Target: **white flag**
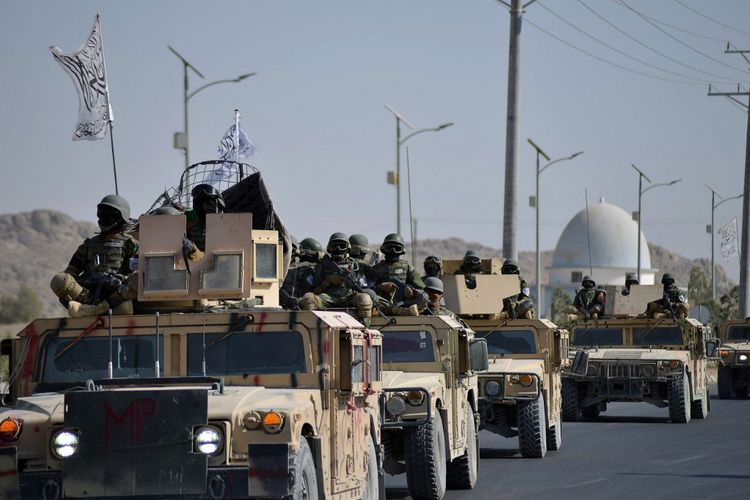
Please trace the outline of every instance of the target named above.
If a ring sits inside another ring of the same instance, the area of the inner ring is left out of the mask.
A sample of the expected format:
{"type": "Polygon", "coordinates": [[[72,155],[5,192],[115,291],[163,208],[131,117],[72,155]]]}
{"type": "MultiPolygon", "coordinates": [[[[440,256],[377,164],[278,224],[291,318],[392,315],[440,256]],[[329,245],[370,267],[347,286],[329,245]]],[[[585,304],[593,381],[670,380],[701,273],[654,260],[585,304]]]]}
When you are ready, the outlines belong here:
{"type": "Polygon", "coordinates": [[[97,12],[91,34],[84,44],[74,54],[66,55],[56,46],[49,47],[55,59],[71,77],[79,97],[79,114],[73,140],[98,140],[104,138],[108,123],[114,120],[110,104],[107,84],[99,14],[97,12]]]}
{"type": "Polygon", "coordinates": [[[239,161],[239,159],[251,156],[254,152],[254,146],[243,129],[237,124],[230,127],[222,138],[218,147],[219,160],[234,161],[239,161]],[[238,147],[235,146],[238,142],[238,147]]]}
{"type": "Polygon", "coordinates": [[[732,258],[738,256],[737,235],[737,221],[735,217],[732,221],[723,226],[718,230],[720,237],[720,245],[722,257],[724,261],[728,261],[732,258]]]}

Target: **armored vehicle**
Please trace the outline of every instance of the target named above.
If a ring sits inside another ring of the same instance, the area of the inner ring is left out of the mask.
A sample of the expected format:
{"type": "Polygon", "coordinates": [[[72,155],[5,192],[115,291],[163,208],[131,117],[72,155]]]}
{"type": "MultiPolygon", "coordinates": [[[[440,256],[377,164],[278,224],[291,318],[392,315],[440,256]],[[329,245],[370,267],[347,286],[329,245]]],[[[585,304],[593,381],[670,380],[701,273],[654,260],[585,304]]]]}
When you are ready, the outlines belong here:
{"type": "Polygon", "coordinates": [[[474,338],[474,332],[450,316],[391,317],[374,317],[372,327],[380,330],[383,344],[382,438],[385,451],[384,470],[391,475],[405,473],[410,494],[415,500],[442,498],[446,489],[471,489],[475,485],[479,466],[477,373],[487,369],[487,350],[485,341],[474,338]]]}
{"type": "MultiPolygon", "coordinates": [[[[446,306],[457,314],[482,338],[487,341],[489,352],[489,370],[479,375],[481,428],[505,437],[518,437],[520,453],[525,457],[543,457],[547,450],[559,450],[562,441],[561,394],[561,368],[569,363],[567,358],[569,333],[546,319],[515,319],[502,312],[503,300],[518,294],[520,290],[518,275],[499,275],[500,262],[496,258],[481,261],[486,274],[475,275],[468,281],[464,275],[443,275],[446,306]]],[[[449,272],[460,265],[460,261],[444,261],[444,268],[449,272]]]]}
{"type": "Polygon", "coordinates": [[[728,320],[720,325],[719,336],[721,343],[718,373],[718,391],[720,399],[746,398],[750,389],[750,320],[728,320]]]}
{"type": "Polygon", "coordinates": [[[283,311],[277,305],[284,253],[277,230],[256,229],[250,213],[208,214],[206,221],[205,254],[199,261],[185,262],[182,240],[186,223],[183,215],[143,216],[139,223],[138,301],[135,315],[34,320],[15,338],[2,342],[2,354],[10,357],[11,375],[10,390],[0,414],[0,498],[179,498],[377,498],[382,490],[379,400],[382,384],[380,335],[343,312],[283,311]]]}
{"type": "Polygon", "coordinates": [[[692,417],[701,419],[706,417],[710,408],[710,401],[706,370],[708,358],[717,356],[717,340],[708,338],[709,330],[693,318],[677,319],[668,316],[653,318],[642,315],[648,302],[662,297],[661,285],[632,285],[628,295],[624,295],[621,287],[607,287],[607,314],[603,318],[586,320],[575,319],[570,326],[572,337],[571,344],[587,355],[588,362],[576,374],[571,370],[563,373],[563,418],[571,422],[582,416],[594,418],[607,409],[607,402],[644,402],[669,409],[669,417],[675,423],[688,423],[692,417]]]}

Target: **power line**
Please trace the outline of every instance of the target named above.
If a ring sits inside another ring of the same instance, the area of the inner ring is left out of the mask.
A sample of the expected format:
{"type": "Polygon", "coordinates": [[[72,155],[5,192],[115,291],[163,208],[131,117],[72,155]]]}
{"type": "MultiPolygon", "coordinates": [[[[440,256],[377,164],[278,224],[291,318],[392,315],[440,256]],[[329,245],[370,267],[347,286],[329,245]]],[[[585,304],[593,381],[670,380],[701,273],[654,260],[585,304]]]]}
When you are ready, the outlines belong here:
{"type": "Polygon", "coordinates": [[[742,73],[746,73],[746,71],[723,62],[703,52],[664,30],[653,22],[646,16],[626,3],[625,0],[614,0],[622,6],[636,14],[649,24],[670,38],[696,53],[721,65],[742,73]]]}
{"type": "Polygon", "coordinates": [[[750,32],[744,31],[740,29],[731,26],[708,16],[704,14],[685,4],[679,0],[673,0],[678,4],[692,12],[700,16],[721,26],[736,32],[748,35],[750,35],[750,32]]]}
{"type": "Polygon", "coordinates": [[[635,70],[603,58],[592,53],[584,49],[580,48],[552,33],[542,28],[526,18],[526,22],[531,26],[573,49],[583,53],[599,61],[631,73],[637,74],[649,78],[674,83],[686,85],[693,85],[698,86],[702,85],[701,83],[678,80],[663,77],[635,70]]]}
{"type": "Polygon", "coordinates": [[[626,32],[610,21],[601,15],[581,0],[577,0],[580,4],[596,16],[616,30],[636,43],[660,56],[665,58],[681,66],[685,67],[703,74],[724,80],[728,83],[733,81],[731,78],[725,77],[708,72],[701,69],[680,61],[655,49],[626,32]]]}
{"type": "MultiPolygon", "coordinates": [[[[706,79],[702,79],[665,69],[642,60],[627,53],[611,45],[588,33],[584,30],[564,18],[543,4],[539,3],[540,6],[569,26],[591,39],[609,49],[634,61],[654,69],[680,77],[699,82],[707,83],[706,79]]],[[[578,2],[587,7],[580,0],[578,2]]]]}

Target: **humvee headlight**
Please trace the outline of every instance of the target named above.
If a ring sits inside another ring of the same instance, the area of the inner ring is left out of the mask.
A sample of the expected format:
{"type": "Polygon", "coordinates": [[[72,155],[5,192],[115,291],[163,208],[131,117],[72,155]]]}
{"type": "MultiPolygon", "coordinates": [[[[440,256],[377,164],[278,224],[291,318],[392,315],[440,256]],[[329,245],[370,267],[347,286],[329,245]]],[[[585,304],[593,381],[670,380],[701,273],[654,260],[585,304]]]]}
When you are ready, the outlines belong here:
{"type": "Polygon", "coordinates": [[[740,354],[738,358],[739,360],[739,361],[743,362],[748,360],[748,356],[745,354],[740,354]]]}
{"type": "Polygon", "coordinates": [[[399,416],[403,414],[406,409],[406,405],[404,400],[399,396],[393,396],[387,401],[386,405],[386,409],[389,414],[393,416],[399,416]]]}
{"type": "Polygon", "coordinates": [[[597,364],[591,363],[589,363],[586,373],[586,376],[592,377],[597,376],[599,372],[599,368],[597,364]]]}
{"type": "Polygon", "coordinates": [[[510,376],[510,382],[514,384],[517,383],[519,383],[520,379],[519,375],[515,374],[510,376]]]}
{"type": "Polygon", "coordinates": [[[720,353],[720,357],[723,358],[727,358],[729,355],[729,351],[727,350],[721,350],[720,353]]]}
{"type": "Polygon", "coordinates": [[[492,380],[487,382],[484,386],[484,391],[487,396],[494,397],[500,395],[501,385],[496,381],[492,380]]]}
{"type": "Polygon", "coordinates": [[[656,369],[655,365],[651,364],[645,364],[641,366],[641,372],[643,376],[644,377],[649,378],[653,377],[656,373],[656,369]]]}
{"type": "Polygon", "coordinates": [[[269,411],[263,418],[263,427],[266,432],[274,434],[280,432],[283,426],[284,422],[284,417],[280,413],[273,411],[269,411]]]}
{"type": "Polygon", "coordinates": [[[251,430],[257,429],[261,425],[262,419],[259,413],[255,411],[253,411],[247,414],[246,414],[243,420],[243,424],[246,429],[251,430]]]}
{"type": "Polygon", "coordinates": [[[199,428],[195,434],[194,443],[196,450],[206,455],[215,455],[221,451],[223,442],[222,435],[220,431],[214,427],[209,426],[199,428]]]}
{"type": "Polygon", "coordinates": [[[678,360],[664,360],[666,361],[662,361],[662,366],[666,367],[664,368],[677,369],[680,365],[680,361],[678,360]]]}
{"type": "Polygon", "coordinates": [[[51,441],[51,450],[54,456],[59,459],[69,458],[77,452],[79,444],[79,437],[77,432],[67,429],[60,429],[53,434],[51,441]]]}
{"type": "Polygon", "coordinates": [[[533,382],[533,378],[532,376],[527,374],[522,374],[524,375],[520,375],[519,380],[520,384],[525,387],[527,387],[531,386],[533,382]]]}
{"type": "Polygon", "coordinates": [[[22,421],[12,417],[8,417],[0,422],[0,440],[7,441],[15,441],[21,433],[22,427],[22,421]]]}
{"type": "Polygon", "coordinates": [[[407,395],[407,400],[410,405],[415,406],[420,406],[424,401],[425,397],[423,391],[409,391],[407,395]]]}

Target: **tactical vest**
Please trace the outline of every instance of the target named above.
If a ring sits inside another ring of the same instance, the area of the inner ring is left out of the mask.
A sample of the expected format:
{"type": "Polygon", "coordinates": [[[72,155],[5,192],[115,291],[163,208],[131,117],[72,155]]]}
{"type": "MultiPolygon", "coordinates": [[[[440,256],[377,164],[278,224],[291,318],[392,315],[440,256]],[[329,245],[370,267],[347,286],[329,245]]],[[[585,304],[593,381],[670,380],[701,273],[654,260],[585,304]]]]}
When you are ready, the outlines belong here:
{"type": "Polygon", "coordinates": [[[413,280],[409,277],[414,274],[409,263],[403,260],[399,260],[394,262],[381,261],[370,269],[372,269],[373,281],[377,284],[385,282],[398,282],[410,285],[414,285],[413,280]]]}
{"type": "Polygon", "coordinates": [[[584,288],[579,291],[575,298],[574,303],[575,306],[581,306],[587,309],[593,305],[596,296],[597,290],[593,287],[589,289],[584,288]]]}
{"type": "Polygon", "coordinates": [[[89,275],[97,273],[114,273],[119,274],[124,273],[128,266],[127,260],[130,256],[125,255],[126,251],[125,246],[131,237],[126,235],[117,235],[110,239],[104,239],[98,235],[87,239],[83,242],[85,263],[84,274],[89,275]]]}

